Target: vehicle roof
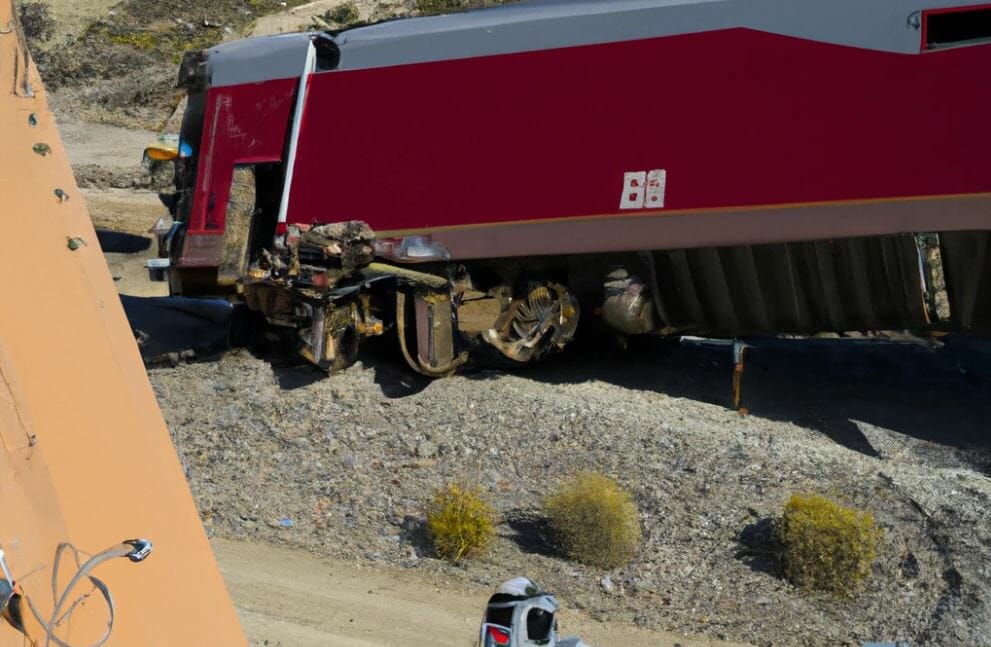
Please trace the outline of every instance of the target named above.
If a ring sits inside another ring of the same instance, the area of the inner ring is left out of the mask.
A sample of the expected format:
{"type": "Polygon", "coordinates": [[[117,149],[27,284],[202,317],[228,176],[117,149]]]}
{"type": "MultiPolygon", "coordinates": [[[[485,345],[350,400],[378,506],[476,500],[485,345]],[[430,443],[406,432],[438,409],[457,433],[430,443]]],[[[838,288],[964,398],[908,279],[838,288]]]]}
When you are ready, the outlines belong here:
{"type": "MultiPolygon", "coordinates": [[[[846,46],[908,54],[920,52],[919,25],[911,20],[921,10],[917,0],[664,0],[531,0],[524,2],[464,12],[395,20],[343,31],[333,36],[342,53],[337,70],[343,71],[636,40],[733,28],[745,28],[846,46]]],[[[223,44],[211,50],[214,86],[296,76],[301,72],[309,34],[288,34],[223,44]]],[[[979,6],[987,0],[928,0],[924,8],[979,6]]]]}

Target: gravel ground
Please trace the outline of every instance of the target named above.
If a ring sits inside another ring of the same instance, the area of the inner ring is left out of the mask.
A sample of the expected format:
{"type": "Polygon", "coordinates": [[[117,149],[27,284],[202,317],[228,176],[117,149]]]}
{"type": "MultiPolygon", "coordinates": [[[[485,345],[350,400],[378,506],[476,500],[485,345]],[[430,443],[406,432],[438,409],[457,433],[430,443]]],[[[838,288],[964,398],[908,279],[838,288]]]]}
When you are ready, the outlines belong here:
{"type": "Polygon", "coordinates": [[[284,544],[338,559],[438,572],[486,587],[524,573],[560,595],[565,604],[597,619],[768,645],[831,645],[901,639],[917,644],[991,645],[991,478],[987,423],[991,409],[988,342],[953,340],[938,352],[918,344],[834,341],[755,341],[745,379],[746,418],[727,408],[731,370],[728,350],[701,345],[643,343],[630,351],[578,350],[518,375],[483,372],[428,383],[403,371],[385,347],[371,350],[352,370],[325,378],[307,367],[277,367],[242,350],[207,361],[150,369],[150,377],[179,450],[208,531],[216,536],[284,544]],[[874,512],[885,533],[883,549],[865,591],[853,600],[801,594],[781,579],[767,551],[767,526],[791,492],[823,492],[874,512]],[[638,557],[626,567],[608,573],[570,563],[554,553],[538,514],[542,496],[568,473],[595,468],[614,476],[636,493],[645,539],[638,557]],[[430,490],[455,478],[481,485],[503,516],[496,545],[488,555],[459,567],[430,559],[420,511],[430,490]]]}

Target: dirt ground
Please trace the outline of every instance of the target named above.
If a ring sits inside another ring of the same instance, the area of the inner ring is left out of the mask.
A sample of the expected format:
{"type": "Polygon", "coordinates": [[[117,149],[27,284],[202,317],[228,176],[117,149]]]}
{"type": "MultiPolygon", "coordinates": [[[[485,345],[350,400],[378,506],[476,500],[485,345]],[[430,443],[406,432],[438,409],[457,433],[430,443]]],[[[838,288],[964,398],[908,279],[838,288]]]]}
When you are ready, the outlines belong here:
{"type": "Polygon", "coordinates": [[[115,5],[119,4],[119,0],[49,0],[46,4],[50,7],[55,23],[55,29],[52,40],[56,42],[64,42],[69,38],[78,37],[94,17],[102,17],[108,15],[115,5]]]}
{"type": "MultiPolygon", "coordinates": [[[[317,0],[294,8],[260,17],[250,31],[250,35],[255,36],[269,35],[297,31],[302,27],[311,25],[314,17],[319,17],[334,8],[345,3],[341,0],[317,0]]],[[[380,3],[373,0],[361,0],[353,4],[359,11],[360,18],[365,21],[370,17],[380,3]]]]}
{"type": "Polygon", "coordinates": [[[242,350],[209,360],[149,371],[208,530],[215,536],[286,546],[347,563],[399,568],[489,590],[510,577],[524,573],[560,595],[565,605],[609,626],[634,626],[767,645],[831,645],[902,639],[918,644],[987,644],[991,579],[991,527],[986,518],[991,492],[986,420],[991,412],[987,372],[988,344],[960,341],[935,350],[914,344],[756,340],[744,393],[753,413],[745,418],[727,408],[731,370],[728,349],[687,343],[639,346],[634,353],[581,348],[522,374],[483,372],[426,383],[405,372],[387,348],[373,349],[345,373],[325,378],[305,367],[275,366],[242,350]],[[874,513],[885,533],[881,553],[865,591],[852,600],[802,594],[782,580],[767,547],[767,527],[791,492],[823,492],[874,513]],[[570,563],[553,550],[538,516],[542,495],[568,474],[580,469],[603,469],[633,491],[646,539],[630,565],[607,572],[570,563]],[[497,541],[490,553],[457,568],[431,558],[421,515],[427,494],[442,483],[467,479],[479,484],[501,515],[497,541]]]}
{"type": "MultiPolygon", "coordinates": [[[[438,574],[430,574],[393,567],[369,567],[354,563],[318,559],[305,552],[287,550],[266,544],[214,539],[213,548],[252,645],[296,647],[360,647],[409,644],[410,639],[442,647],[475,647],[481,612],[491,591],[438,574]]],[[[737,644],[640,629],[630,626],[609,626],[589,619],[585,614],[565,609],[559,617],[564,635],[580,635],[590,644],[605,647],[711,647],[733,647],[737,644]]]]}

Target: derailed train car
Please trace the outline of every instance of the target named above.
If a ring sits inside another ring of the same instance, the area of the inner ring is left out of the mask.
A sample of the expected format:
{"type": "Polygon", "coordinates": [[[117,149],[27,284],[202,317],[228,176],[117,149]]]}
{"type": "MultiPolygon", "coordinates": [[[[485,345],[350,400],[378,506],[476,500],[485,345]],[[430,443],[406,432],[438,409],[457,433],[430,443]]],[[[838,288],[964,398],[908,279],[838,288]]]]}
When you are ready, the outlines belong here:
{"type": "Polygon", "coordinates": [[[176,223],[166,240],[173,294],[239,294],[272,325],[292,335],[302,355],[328,370],[351,363],[361,338],[394,330],[409,364],[427,375],[446,375],[467,362],[528,362],[572,340],[580,318],[626,333],[733,335],[864,330],[975,331],[991,328],[991,119],[991,5],[958,0],[693,0],[534,1],[479,11],[395,21],[332,33],[291,34],[229,43],[185,57],[179,79],[189,96],[177,163],[176,223]]]}

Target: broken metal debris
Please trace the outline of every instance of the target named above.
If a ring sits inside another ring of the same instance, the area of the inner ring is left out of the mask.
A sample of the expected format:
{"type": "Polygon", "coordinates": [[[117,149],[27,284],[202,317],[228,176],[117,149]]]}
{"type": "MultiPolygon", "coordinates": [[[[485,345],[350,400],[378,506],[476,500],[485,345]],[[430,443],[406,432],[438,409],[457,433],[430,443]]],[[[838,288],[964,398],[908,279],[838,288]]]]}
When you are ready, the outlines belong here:
{"type": "Polygon", "coordinates": [[[496,321],[494,326],[485,332],[482,338],[508,358],[518,362],[528,362],[545,354],[549,351],[562,348],[574,337],[579,319],[579,308],[577,299],[565,286],[554,283],[542,284],[532,283],[525,299],[515,299],[496,321]]]}
{"type": "Polygon", "coordinates": [[[373,312],[370,298],[361,294],[362,277],[357,271],[371,263],[374,256],[371,229],[363,222],[344,222],[333,224],[307,226],[291,225],[285,234],[276,237],[271,249],[262,250],[259,260],[250,266],[241,286],[248,307],[263,314],[270,324],[287,331],[295,330],[298,354],[324,370],[333,371],[343,369],[355,361],[361,336],[381,335],[385,330],[384,324],[373,312]]]}
{"type": "Polygon", "coordinates": [[[419,284],[433,288],[450,288],[450,283],[447,278],[434,274],[412,270],[402,267],[398,267],[382,263],[373,262],[369,264],[361,270],[362,275],[369,278],[389,276],[403,279],[415,284],[419,284]]]}
{"type": "Polygon", "coordinates": [[[376,254],[379,258],[402,263],[421,263],[435,261],[445,261],[450,260],[450,254],[444,246],[437,242],[433,241],[427,236],[408,236],[400,238],[375,239],[374,245],[376,254]]]}
{"type": "MultiPolygon", "coordinates": [[[[515,363],[525,363],[564,346],[575,336],[579,314],[578,300],[563,284],[531,280],[522,299],[515,295],[513,286],[506,282],[483,290],[474,287],[468,274],[447,266],[444,275],[375,260],[377,250],[383,249],[366,223],[354,221],[330,224],[292,225],[266,249],[262,249],[238,284],[249,308],[262,314],[273,328],[293,335],[299,355],[327,371],[341,370],[355,361],[361,338],[385,334],[388,320],[393,320],[403,356],[414,370],[432,377],[449,375],[468,362],[471,354],[492,355],[490,348],[515,363]]],[[[444,254],[426,241],[415,241],[410,245],[392,247],[394,258],[425,258],[444,254]]]]}
{"type": "Polygon", "coordinates": [[[297,289],[310,289],[320,292],[334,287],[341,279],[350,275],[356,270],[369,264],[375,256],[371,242],[373,235],[371,230],[364,222],[350,221],[341,223],[309,226],[301,225],[291,225],[285,234],[276,238],[271,250],[263,250],[258,261],[249,268],[248,275],[250,281],[282,281],[290,284],[297,289]]]}

